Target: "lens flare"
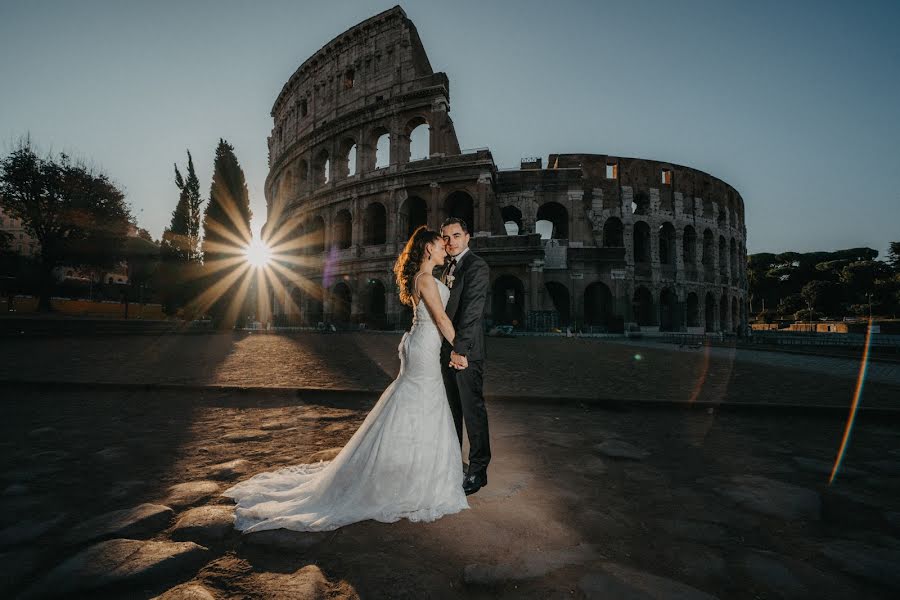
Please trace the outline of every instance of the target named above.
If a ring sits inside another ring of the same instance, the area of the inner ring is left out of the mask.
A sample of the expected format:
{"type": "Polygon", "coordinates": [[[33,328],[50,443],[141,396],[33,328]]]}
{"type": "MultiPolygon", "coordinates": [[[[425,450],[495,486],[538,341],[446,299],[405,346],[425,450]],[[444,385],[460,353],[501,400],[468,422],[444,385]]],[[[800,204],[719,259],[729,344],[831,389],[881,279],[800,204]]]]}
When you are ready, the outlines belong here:
{"type": "Polygon", "coordinates": [[[248,263],[255,268],[260,268],[268,265],[272,255],[271,251],[267,245],[258,238],[253,240],[245,250],[244,254],[248,263]]]}
{"type": "Polygon", "coordinates": [[[832,471],[829,480],[829,485],[833,482],[840,468],[843,458],[850,439],[853,426],[859,403],[862,396],[863,388],[868,365],[872,327],[872,323],[870,318],[868,325],[856,386],[848,418],[840,447],[834,463],[832,471]]]}

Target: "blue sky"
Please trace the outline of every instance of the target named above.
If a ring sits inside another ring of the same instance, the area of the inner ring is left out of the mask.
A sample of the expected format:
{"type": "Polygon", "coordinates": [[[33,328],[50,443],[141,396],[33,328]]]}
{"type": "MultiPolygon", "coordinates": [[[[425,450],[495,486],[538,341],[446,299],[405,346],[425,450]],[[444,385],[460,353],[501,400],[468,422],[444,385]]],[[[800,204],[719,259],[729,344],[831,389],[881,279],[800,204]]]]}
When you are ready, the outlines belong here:
{"type": "MultiPolygon", "coordinates": [[[[825,250],[868,245],[884,254],[889,241],[900,241],[900,69],[899,2],[566,1],[411,1],[401,5],[416,24],[434,69],[448,73],[451,84],[451,113],[463,148],[490,147],[500,168],[516,167],[521,157],[559,152],[593,152],[665,160],[705,170],[735,186],[746,204],[749,252],[825,250]]],[[[44,150],[68,151],[102,168],[124,188],[140,224],[159,238],[178,197],[171,164],[186,162],[185,149],[192,151],[204,194],[208,192],[214,149],[220,136],[232,143],[248,178],[256,231],[263,223],[269,111],[280,89],[299,64],[337,34],[393,4],[355,1],[92,1],[0,0],[0,152],[6,153],[26,132],[44,150]]]]}

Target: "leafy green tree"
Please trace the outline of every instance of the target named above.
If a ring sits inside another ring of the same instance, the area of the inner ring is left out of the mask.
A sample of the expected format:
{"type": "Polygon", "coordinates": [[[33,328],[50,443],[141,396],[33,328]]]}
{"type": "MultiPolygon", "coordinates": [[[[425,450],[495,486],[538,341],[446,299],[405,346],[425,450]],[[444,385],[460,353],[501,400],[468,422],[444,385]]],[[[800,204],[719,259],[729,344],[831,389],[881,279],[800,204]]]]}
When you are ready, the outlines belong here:
{"type": "Polygon", "coordinates": [[[54,285],[52,272],[55,267],[65,264],[77,265],[96,270],[113,266],[122,259],[122,247],[129,227],[130,213],[122,192],[104,173],[99,173],[66,155],[39,157],[29,138],[0,162],[0,204],[8,214],[21,220],[24,228],[36,241],[40,248],[37,260],[40,274],[39,310],[50,311],[50,299],[54,285]]]}
{"type": "Polygon", "coordinates": [[[830,281],[815,280],[808,283],[802,288],[801,295],[802,299],[815,310],[818,310],[828,315],[834,315],[839,312],[841,299],[841,290],[839,285],[830,281]]]}
{"type": "Polygon", "coordinates": [[[776,309],[777,313],[782,316],[787,317],[792,315],[803,308],[805,303],[804,300],[800,294],[790,294],[790,295],[783,297],[779,302],[776,309]]]}

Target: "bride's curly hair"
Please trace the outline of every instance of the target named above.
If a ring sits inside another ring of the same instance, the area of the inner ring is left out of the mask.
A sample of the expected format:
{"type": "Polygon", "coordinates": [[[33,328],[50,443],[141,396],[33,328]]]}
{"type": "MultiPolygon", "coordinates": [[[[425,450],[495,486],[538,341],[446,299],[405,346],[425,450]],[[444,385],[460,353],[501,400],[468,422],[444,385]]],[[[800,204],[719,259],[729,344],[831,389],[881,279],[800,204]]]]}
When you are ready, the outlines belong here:
{"type": "Polygon", "coordinates": [[[440,233],[429,229],[423,225],[415,230],[399,256],[393,268],[399,290],[399,296],[401,303],[413,307],[413,289],[415,276],[426,256],[426,245],[442,239],[440,233]]]}

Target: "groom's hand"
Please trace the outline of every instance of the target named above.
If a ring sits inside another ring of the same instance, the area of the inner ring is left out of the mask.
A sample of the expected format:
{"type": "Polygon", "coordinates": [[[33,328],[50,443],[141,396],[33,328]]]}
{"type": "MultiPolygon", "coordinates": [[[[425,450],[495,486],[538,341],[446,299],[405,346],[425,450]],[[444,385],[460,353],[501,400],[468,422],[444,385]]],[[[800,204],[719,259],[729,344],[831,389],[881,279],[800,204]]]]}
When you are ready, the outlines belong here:
{"type": "Polygon", "coordinates": [[[467,369],[468,363],[466,356],[458,354],[453,350],[451,353],[449,366],[458,370],[467,369]]]}

